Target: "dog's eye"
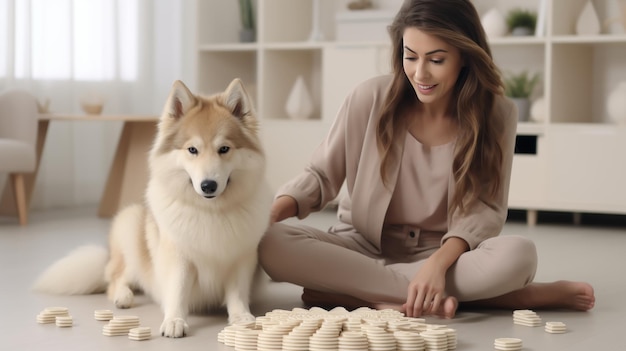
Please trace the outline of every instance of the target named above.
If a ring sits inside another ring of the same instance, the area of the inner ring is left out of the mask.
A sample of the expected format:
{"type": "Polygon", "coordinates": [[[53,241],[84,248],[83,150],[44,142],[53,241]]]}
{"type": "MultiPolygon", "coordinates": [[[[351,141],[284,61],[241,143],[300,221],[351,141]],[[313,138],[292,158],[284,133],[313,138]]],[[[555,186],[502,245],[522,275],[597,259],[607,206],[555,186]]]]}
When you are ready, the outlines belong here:
{"type": "Polygon", "coordinates": [[[198,150],[194,147],[192,146],[187,149],[190,154],[196,155],[198,152],[198,150]]]}
{"type": "Polygon", "coordinates": [[[230,148],[231,147],[225,146],[223,146],[219,148],[218,151],[219,154],[224,154],[228,152],[229,152],[230,148]]]}

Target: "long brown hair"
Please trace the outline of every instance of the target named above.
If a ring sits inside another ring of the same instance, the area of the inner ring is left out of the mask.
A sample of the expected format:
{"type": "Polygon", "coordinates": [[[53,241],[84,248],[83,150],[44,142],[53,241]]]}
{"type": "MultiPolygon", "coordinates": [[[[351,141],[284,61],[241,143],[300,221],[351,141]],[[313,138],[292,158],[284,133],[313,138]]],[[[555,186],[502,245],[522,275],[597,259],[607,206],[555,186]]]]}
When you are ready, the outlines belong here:
{"type": "Polygon", "coordinates": [[[501,187],[502,159],[502,148],[500,144],[501,120],[490,118],[493,110],[496,96],[504,94],[500,72],[493,62],[491,52],[478,13],[469,0],[406,0],[388,30],[392,41],[392,57],[393,79],[381,111],[381,117],[377,127],[377,143],[381,159],[380,173],[383,181],[387,182],[387,171],[392,161],[393,140],[405,136],[408,116],[404,111],[417,103],[413,88],[403,69],[403,33],[408,26],[437,37],[458,48],[465,63],[460,73],[453,91],[452,111],[457,120],[459,129],[452,168],[455,182],[455,194],[449,206],[451,212],[459,208],[462,212],[479,198],[488,202],[494,199],[501,187]]]}

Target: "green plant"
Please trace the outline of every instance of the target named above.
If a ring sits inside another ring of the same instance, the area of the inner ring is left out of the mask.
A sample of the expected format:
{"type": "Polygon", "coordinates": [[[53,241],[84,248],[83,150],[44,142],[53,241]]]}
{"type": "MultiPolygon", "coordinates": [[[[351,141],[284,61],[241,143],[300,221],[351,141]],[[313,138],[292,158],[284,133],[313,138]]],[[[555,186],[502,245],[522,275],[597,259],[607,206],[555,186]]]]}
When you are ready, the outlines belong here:
{"type": "Polygon", "coordinates": [[[255,26],[254,16],[253,11],[252,4],[252,0],[239,0],[240,16],[241,21],[244,29],[254,30],[255,26]]]}
{"type": "Polygon", "coordinates": [[[525,9],[517,8],[508,12],[506,19],[507,25],[510,31],[516,28],[522,27],[527,28],[534,32],[535,30],[537,19],[537,15],[535,12],[525,9]]]}
{"type": "Polygon", "coordinates": [[[505,76],[504,81],[505,89],[505,93],[508,97],[515,98],[528,98],[532,93],[536,85],[539,81],[539,74],[537,73],[531,75],[526,70],[518,74],[514,74],[510,73],[505,76]]]}

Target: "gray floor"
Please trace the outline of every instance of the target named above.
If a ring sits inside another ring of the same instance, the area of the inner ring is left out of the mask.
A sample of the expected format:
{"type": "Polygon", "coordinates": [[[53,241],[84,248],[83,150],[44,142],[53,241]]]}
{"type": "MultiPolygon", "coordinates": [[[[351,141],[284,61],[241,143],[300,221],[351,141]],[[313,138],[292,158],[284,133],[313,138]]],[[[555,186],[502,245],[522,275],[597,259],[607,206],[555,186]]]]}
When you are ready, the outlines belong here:
{"type": "MultiPolygon", "coordinates": [[[[109,221],[97,218],[93,208],[32,212],[29,226],[21,228],[14,219],[0,218],[0,312],[0,350],[182,350],[230,350],[216,341],[216,334],[227,324],[224,311],[209,315],[195,315],[188,320],[192,331],[188,337],[174,340],[155,336],[150,340],[141,342],[132,341],[125,337],[106,337],[101,334],[103,323],[94,320],[93,311],[97,309],[114,309],[113,305],[102,295],[65,297],[38,295],[28,289],[39,272],[50,263],[76,246],[87,243],[105,243],[109,221]],[[36,315],[47,306],[67,306],[76,321],[74,327],[68,328],[37,324],[36,315]]],[[[547,281],[563,279],[588,281],[595,287],[597,303],[591,312],[537,311],[544,321],[561,321],[567,324],[569,331],[565,334],[548,334],[541,329],[513,325],[511,311],[462,311],[451,321],[427,318],[428,323],[446,324],[458,331],[458,350],[493,350],[493,339],[500,337],[517,337],[523,340],[525,350],[623,350],[625,342],[623,334],[626,288],[624,269],[626,265],[626,227],[622,224],[610,226],[596,224],[542,223],[540,218],[540,225],[531,229],[522,222],[510,222],[505,229],[506,234],[519,234],[534,239],[538,247],[541,262],[536,281],[547,281]]],[[[302,306],[299,298],[301,289],[288,284],[270,283],[252,307],[254,314],[258,316],[277,308],[288,309],[302,306]]],[[[138,306],[124,313],[138,315],[143,325],[149,326],[157,333],[161,320],[159,308],[143,296],[138,306]]],[[[324,227],[335,221],[333,213],[321,213],[306,220],[309,224],[324,227]]]]}

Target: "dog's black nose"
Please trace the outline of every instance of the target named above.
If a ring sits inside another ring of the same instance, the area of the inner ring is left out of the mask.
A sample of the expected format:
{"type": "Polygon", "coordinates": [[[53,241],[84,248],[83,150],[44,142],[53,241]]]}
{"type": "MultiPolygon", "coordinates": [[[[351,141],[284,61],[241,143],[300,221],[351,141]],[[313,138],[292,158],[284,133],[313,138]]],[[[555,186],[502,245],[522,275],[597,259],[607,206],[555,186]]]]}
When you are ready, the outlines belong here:
{"type": "Polygon", "coordinates": [[[210,194],[214,193],[217,189],[218,185],[216,181],[212,180],[204,180],[201,184],[201,190],[206,194],[210,194]]]}

